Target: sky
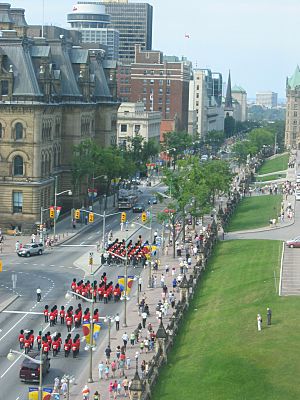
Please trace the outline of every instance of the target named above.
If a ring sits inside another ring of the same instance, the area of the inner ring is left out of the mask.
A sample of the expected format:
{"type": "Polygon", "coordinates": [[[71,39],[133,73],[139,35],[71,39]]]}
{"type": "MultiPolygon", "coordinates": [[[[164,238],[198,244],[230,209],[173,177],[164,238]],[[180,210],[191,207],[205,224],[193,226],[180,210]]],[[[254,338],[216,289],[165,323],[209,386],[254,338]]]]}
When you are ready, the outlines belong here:
{"type": "MultiPolygon", "coordinates": [[[[285,87],[286,77],[291,75],[300,61],[300,53],[298,49],[300,0],[188,0],[184,1],[174,0],[147,0],[154,7],[153,26],[153,49],[161,50],[168,55],[184,56],[193,62],[193,67],[208,68],[215,72],[221,72],[225,82],[230,69],[232,83],[242,86],[247,92],[249,97],[254,97],[257,91],[271,90],[278,93],[280,97],[285,97],[285,87]],[[190,38],[185,38],[186,33],[190,38]]],[[[77,0],[45,0],[45,23],[65,27],[69,26],[66,22],[66,14],[71,11],[77,0]]],[[[42,18],[42,0],[5,0],[15,7],[25,8],[27,22],[31,24],[41,24],[42,18]]]]}

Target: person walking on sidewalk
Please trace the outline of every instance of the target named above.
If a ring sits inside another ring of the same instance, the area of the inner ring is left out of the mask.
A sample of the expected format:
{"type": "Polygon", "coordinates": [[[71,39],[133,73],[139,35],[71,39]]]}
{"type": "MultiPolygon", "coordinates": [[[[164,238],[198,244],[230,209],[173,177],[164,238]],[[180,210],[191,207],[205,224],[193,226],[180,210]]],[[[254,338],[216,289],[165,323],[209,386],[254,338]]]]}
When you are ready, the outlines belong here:
{"type": "Polygon", "coordinates": [[[142,325],[144,329],[146,326],[147,314],[144,310],[142,313],[142,325]]]}
{"type": "Polygon", "coordinates": [[[102,380],[103,378],[104,369],[104,365],[103,361],[100,361],[99,365],[98,366],[98,370],[99,380],[102,380]]]}
{"type": "Polygon", "coordinates": [[[125,332],[122,336],[122,338],[124,345],[126,351],[126,348],[129,338],[127,333],[125,332]]]}
{"type": "Polygon", "coordinates": [[[116,329],[118,331],[119,331],[120,317],[118,313],[117,313],[115,317],[116,329]]]}
{"type": "Polygon", "coordinates": [[[89,400],[90,398],[90,391],[87,385],[85,385],[82,391],[82,396],[83,400],[89,400]]]}

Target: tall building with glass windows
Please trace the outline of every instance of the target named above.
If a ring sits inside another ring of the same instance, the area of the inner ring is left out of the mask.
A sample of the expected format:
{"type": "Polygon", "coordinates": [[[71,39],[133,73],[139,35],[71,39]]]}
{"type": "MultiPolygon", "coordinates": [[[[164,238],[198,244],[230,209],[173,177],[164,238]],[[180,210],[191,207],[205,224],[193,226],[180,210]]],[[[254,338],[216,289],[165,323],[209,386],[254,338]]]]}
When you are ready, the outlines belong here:
{"type": "Polygon", "coordinates": [[[111,19],[111,26],[119,31],[120,38],[119,39],[119,60],[124,64],[129,64],[135,62],[135,45],[140,44],[142,50],[152,50],[152,33],[153,11],[153,7],[146,3],[129,3],[128,0],[103,0],[99,3],[104,5],[106,13],[110,15],[111,19]]]}
{"type": "Polygon", "coordinates": [[[85,43],[97,43],[105,46],[107,50],[106,53],[106,58],[110,60],[118,60],[119,56],[119,32],[110,23],[110,15],[106,14],[105,7],[98,2],[91,2],[79,2],[73,6],[72,12],[68,14],[67,19],[73,29],[76,29],[80,31],[82,35],[82,41],[85,43]]]}

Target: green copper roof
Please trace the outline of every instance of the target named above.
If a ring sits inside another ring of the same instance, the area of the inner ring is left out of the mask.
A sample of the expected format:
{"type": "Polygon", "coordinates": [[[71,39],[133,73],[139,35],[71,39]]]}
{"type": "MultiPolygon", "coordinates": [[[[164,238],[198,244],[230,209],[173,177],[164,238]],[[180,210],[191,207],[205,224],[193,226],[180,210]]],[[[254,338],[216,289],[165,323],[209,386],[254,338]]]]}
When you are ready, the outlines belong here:
{"type": "Polygon", "coordinates": [[[300,86],[300,70],[298,64],[294,73],[288,80],[288,85],[290,89],[294,89],[299,86],[300,86]]]}
{"type": "Polygon", "coordinates": [[[246,90],[240,86],[236,85],[234,85],[233,89],[232,87],[232,92],[239,92],[246,93],[246,90]]]}

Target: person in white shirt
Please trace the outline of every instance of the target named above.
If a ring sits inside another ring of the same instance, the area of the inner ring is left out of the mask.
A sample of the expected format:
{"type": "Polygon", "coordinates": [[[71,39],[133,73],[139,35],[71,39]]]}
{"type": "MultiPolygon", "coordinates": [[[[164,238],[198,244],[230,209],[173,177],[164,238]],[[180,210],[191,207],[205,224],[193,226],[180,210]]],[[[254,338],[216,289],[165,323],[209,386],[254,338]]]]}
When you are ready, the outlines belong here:
{"type": "Polygon", "coordinates": [[[118,332],[119,330],[120,317],[118,313],[117,313],[115,317],[116,329],[118,332]]]}
{"type": "Polygon", "coordinates": [[[128,335],[126,332],[122,335],[122,339],[124,344],[125,350],[129,339],[128,335]]]}
{"type": "Polygon", "coordinates": [[[146,327],[147,313],[146,312],[143,312],[141,316],[142,316],[142,323],[144,329],[146,327]]]}

